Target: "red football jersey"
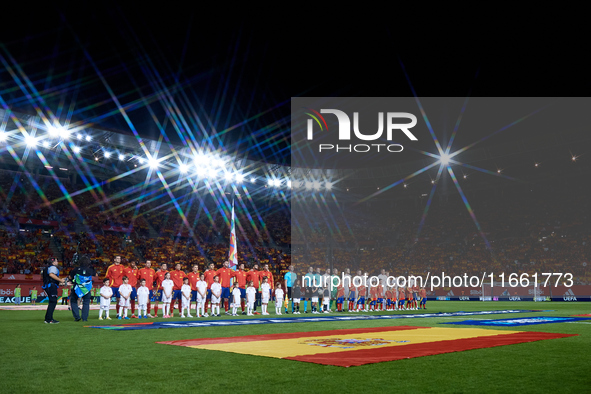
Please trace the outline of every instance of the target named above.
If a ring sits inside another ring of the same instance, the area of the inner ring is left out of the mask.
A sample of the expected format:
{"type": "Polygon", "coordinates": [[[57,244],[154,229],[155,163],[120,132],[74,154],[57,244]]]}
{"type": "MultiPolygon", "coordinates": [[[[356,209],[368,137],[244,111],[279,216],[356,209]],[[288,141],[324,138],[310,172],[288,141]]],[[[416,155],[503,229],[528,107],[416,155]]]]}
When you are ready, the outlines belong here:
{"type": "Polygon", "coordinates": [[[162,290],[162,286],[161,285],[165,278],[166,273],[168,273],[168,271],[163,271],[161,270],[156,273],[157,284],[157,288],[158,290],[162,290]]]}
{"type": "Polygon", "coordinates": [[[153,268],[143,268],[138,271],[138,275],[137,276],[138,280],[145,279],[146,282],[145,285],[149,290],[153,290],[153,284],[156,274],[153,268]]]}
{"type": "Polygon", "coordinates": [[[361,286],[357,288],[358,292],[358,297],[365,297],[367,293],[367,288],[365,286],[361,286]]]}
{"type": "Polygon", "coordinates": [[[124,267],[121,264],[117,265],[114,264],[109,266],[106,273],[106,279],[107,277],[110,281],[110,287],[118,287],[122,284],[122,280],[124,267]]]}
{"type": "Polygon", "coordinates": [[[200,274],[198,273],[191,272],[187,275],[189,279],[189,284],[191,288],[192,291],[196,291],[197,290],[196,285],[200,278],[200,274]]]}
{"type": "Polygon", "coordinates": [[[377,299],[378,297],[378,288],[376,287],[371,287],[370,290],[370,297],[373,299],[377,299]]]}
{"type": "Polygon", "coordinates": [[[383,298],[384,296],[384,291],[383,284],[382,286],[381,284],[377,286],[377,298],[383,298]]]}
{"type": "Polygon", "coordinates": [[[232,273],[232,277],[236,279],[240,289],[245,289],[248,275],[246,271],[242,270],[237,270],[232,273]]]}
{"type": "Polygon", "coordinates": [[[211,289],[211,286],[214,281],[214,277],[217,275],[217,271],[213,270],[206,270],[204,273],[204,279],[207,283],[208,287],[206,288],[211,289]]]}
{"type": "Polygon", "coordinates": [[[171,280],[173,281],[174,285],[173,290],[181,290],[183,283],[183,278],[187,277],[187,276],[184,271],[180,270],[175,270],[170,272],[171,280]]]}
{"type": "Polygon", "coordinates": [[[344,287],[341,285],[340,284],[337,288],[337,298],[341,298],[344,297],[344,287]]]}
{"type": "Polygon", "coordinates": [[[130,267],[125,267],[123,273],[124,271],[124,275],[128,277],[128,284],[133,287],[136,287],[137,283],[137,279],[138,271],[137,269],[133,269],[130,267]]]}
{"type": "Polygon", "coordinates": [[[421,298],[425,298],[426,296],[426,290],[424,289],[420,289],[419,294],[421,298]]]}
{"type": "Polygon", "coordinates": [[[230,288],[230,282],[234,271],[232,269],[223,267],[218,270],[217,273],[220,279],[220,283],[222,287],[230,288]]]}
{"type": "Polygon", "coordinates": [[[252,271],[247,272],[247,280],[249,281],[253,281],[253,287],[258,291],[260,283],[259,275],[259,271],[254,270],[250,270],[252,271]]]}

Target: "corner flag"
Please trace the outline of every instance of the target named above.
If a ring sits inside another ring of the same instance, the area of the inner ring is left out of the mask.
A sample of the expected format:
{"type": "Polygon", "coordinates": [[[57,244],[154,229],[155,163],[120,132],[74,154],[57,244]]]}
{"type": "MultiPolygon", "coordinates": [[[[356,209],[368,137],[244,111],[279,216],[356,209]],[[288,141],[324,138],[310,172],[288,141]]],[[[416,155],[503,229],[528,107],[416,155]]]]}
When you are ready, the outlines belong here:
{"type": "Polygon", "coordinates": [[[232,209],[232,213],[231,230],[230,239],[229,256],[230,268],[236,271],[238,261],[237,260],[237,242],[235,228],[235,221],[234,206],[233,202],[232,209]]]}

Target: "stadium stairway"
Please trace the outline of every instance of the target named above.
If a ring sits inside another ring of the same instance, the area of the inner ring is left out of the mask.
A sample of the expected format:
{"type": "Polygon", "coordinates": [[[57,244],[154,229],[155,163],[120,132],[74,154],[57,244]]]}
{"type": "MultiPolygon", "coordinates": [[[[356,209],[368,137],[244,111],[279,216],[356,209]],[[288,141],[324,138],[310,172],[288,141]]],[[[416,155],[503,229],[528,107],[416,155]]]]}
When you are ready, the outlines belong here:
{"type": "Polygon", "coordinates": [[[54,257],[59,259],[61,258],[61,254],[59,250],[59,248],[55,241],[55,237],[52,237],[50,238],[49,247],[54,257]]]}

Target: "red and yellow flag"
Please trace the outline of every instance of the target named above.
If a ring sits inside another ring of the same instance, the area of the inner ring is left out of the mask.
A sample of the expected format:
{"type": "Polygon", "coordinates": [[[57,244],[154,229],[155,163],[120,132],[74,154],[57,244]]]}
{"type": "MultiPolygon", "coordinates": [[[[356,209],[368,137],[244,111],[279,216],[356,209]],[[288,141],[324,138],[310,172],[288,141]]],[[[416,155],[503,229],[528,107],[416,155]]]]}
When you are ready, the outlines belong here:
{"type": "Polygon", "coordinates": [[[231,269],[236,270],[237,264],[238,264],[237,257],[237,242],[235,228],[235,221],[234,206],[234,202],[232,206],[231,229],[230,239],[229,252],[229,260],[231,269]]]}
{"type": "Polygon", "coordinates": [[[269,357],[346,367],[432,355],[476,349],[573,336],[572,334],[563,334],[536,332],[526,332],[473,328],[455,328],[394,326],[384,327],[276,334],[244,336],[240,337],[213,338],[160,342],[158,343],[210,350],[269,357]]]}

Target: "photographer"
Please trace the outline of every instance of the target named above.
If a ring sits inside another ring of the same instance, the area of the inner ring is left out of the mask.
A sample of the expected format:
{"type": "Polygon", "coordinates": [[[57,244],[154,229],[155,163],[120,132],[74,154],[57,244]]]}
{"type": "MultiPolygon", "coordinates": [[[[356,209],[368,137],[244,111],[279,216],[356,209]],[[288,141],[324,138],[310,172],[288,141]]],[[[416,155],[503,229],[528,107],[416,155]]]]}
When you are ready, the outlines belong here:
{"type": "Polygon", "coordinates": [[[87,321],[88,319],[92,285],[92,278],[95,274],[95,271],[91,264],[90,260],[88,256],[82,256],[79,260],[79,266],[72,270],[68,278],[73,284],[71,295],[71,309],[75,321],[87,321]],[[82,314],[81,318],[79,314],[78,299],[83,299],[82,314]]]}
{"type": "Polygon", "coordinates": [[[57,305],[58,293],[58,285],[65,285],[65,279],[59,278],[59,270],[57,267],[58,263],[57,259],[48,259],[48,265],[43,272],[43,288],[47,294],[48,298],[48,305],[45,317],[45,323],[50,324],[56,324],[60,322],[53,319],[53,314],[57,305]]]}

